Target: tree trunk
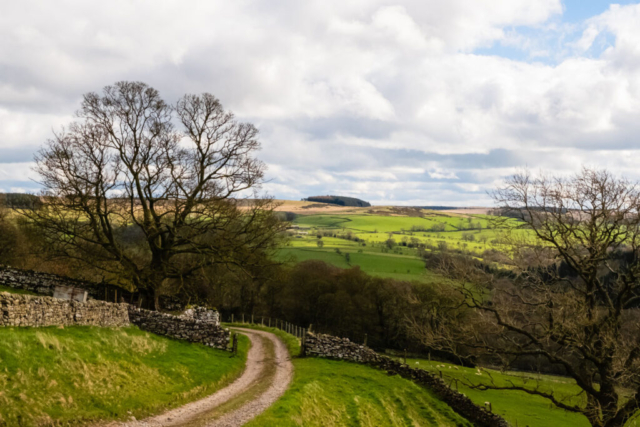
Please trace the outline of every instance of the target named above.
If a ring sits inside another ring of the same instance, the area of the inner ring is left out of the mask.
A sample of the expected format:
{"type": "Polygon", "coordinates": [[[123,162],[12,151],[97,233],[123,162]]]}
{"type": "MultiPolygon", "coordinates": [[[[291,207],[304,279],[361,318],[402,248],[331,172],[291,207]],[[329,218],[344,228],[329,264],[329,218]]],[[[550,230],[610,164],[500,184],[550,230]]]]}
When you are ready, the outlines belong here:
{"type": "Polygon", "coordinates": [[[158,289],[154,288],[153,290],[152,288],[153,298],[153,310],[158,311],[160,311],[160,304],[159,299],[160,295],[158,291],[158,289]]]}

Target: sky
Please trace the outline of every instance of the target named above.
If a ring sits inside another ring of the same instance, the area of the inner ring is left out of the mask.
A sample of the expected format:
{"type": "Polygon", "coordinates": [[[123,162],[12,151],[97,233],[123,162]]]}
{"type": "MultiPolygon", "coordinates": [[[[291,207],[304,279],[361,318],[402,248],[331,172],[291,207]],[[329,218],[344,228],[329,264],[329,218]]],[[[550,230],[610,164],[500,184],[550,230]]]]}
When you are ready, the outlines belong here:
{"type": "Polygon", "coordinates": [[[639,1],[539,0],[302,0],[180,0],[113,0],[106,2],[79,0],[0,0],[0,192],[39,191],[38,176],[33,171],[33,155],[49,137],[73,121],[83,94],[122,80],[142,81],[156,88],[169,103],[186,93],[212,93],[241,120],[256,124],[263,149],[256,155],[268,166],[262,191],[277,198],[297,200],[308,196],[330,194],[358,197],[376,204],[474,206],[492,206],[488,192],[500,185],[506,177],[524,168],[559,175],[572,174],[584,166],[608,169],[634,180],[640,180],[640,7],[639,1]]]}

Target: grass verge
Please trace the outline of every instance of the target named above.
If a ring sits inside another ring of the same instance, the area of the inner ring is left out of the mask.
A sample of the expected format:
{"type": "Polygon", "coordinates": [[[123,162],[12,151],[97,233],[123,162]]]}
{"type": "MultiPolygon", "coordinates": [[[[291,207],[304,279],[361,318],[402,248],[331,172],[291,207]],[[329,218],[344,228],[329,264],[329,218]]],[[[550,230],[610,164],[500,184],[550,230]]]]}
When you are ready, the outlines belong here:
{"type": "Polygon", "coordinates": [[[0,293],[3,292],[11,293],[15,294],[34,295],[38,295],[35,293],[27,290],[14,288],[0,285],[0,293]]]}
{"type": "Polygon", "coordinates": [[[64,328],[0,328],[0,425],[13,426],[81,425],[100,420],[122,420],[133,416],[140,418],[199,399],[227,385],[242,373],[249,344],[247,337],[240,337],[238,357],[230,357],[230,353],[201,345],[174,340],[144,332],[134,327],[118,329],[76,326],[64,328]]]}
{"type": "Polygon", "coordinates": [[[280,427],[295,426],[315,427],[360,426],[367,427],[416,425],[423,426],[472,426],[469,422],[458,415],[447,405],[441,401],[428,390],[397,376],[388,376],[384,372],[365,366],[353,363],[313,358],[299,358],[294,360],[295,372],[293,381],[289,389],[273,406],[249,423],[248,427],[276,426],[280,427]]]}

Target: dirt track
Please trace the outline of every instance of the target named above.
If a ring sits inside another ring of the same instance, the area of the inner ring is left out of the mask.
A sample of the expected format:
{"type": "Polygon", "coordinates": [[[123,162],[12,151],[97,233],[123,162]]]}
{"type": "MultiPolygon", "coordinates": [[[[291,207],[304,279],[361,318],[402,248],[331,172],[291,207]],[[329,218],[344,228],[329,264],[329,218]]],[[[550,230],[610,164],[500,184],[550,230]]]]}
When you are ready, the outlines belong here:
{"type": "Polygon", "coordinates": [[[241,328],[232,328],[248,337],[252,344],[247,357],[247,365],[242,375],[230,385],[203,399],[193,402],[160,415],[143,420],[108,424],[109,427],[193,427],[235,427],[243,425],[272,405],[287,390],[293,374],[293,367],[286,347],[273,333],[241,328]]]}

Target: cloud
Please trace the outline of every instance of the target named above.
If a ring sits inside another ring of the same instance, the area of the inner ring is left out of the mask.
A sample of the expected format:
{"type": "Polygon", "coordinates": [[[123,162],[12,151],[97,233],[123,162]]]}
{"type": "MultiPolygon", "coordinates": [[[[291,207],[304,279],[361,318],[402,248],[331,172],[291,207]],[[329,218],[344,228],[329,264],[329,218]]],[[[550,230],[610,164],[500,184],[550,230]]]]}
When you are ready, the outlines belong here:
{"type": "Polygon", "coordinates": [[[486,192],[519,167],[542,168],[567,173],[585,163],[640,177],[633,164],[638,154],[640,99],[640,5],[612,6],[604,13],[577,25],[562,23],[563,6],[559,0],[415,0],[295,1],[268,2],[263,0],[223,1],[116,0],[106,3],[87,3],[79,0],[0,2],[0,188],[37,188],[24,168],[39,145],[72,119],[82,93],[96,91],[118,80],[142,80],[157,88],[171,102],[184,93],[212,92],[241,119],[253,122],[260,128],[263,149],[258,155],[270,166],[264,188],[277,197],[297,199],[316,194],[346,194],[381,203],[414,204],[490,204],[486,192]],[[521,49],[525,54],[517,57],[491,48],[497,46],[521,49]]]}

